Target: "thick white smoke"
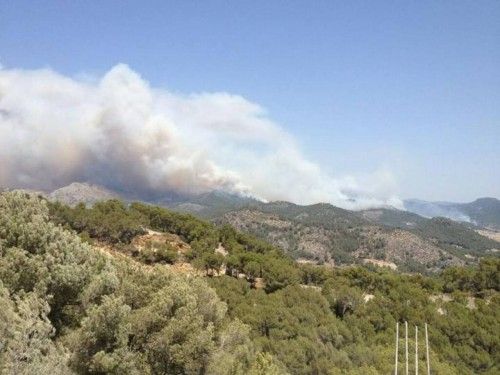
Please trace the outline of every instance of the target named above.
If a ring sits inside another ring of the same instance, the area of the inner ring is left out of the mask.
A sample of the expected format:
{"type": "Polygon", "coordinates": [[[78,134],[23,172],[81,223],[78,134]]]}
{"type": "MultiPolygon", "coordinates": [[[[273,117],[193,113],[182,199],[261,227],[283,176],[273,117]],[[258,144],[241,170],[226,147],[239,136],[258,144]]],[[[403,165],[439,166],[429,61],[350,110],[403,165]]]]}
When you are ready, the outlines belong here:
{"type": "Polygon", "coordinates": [[[394,182],[388,173],[377,173],[363,181],[347,177],[336,179],[323,173],[317,165],[305,159],[291,136],[267,118],[263,109],[241,97],[224,93],[216,93],[181,96],[150,87],[140,76],[125,65],[117,65],[99,80],[80,80],[64,76],[51,70],[20,70],[0,69],[0,186],[50,190],[78,181],[88,181],[146,199],[152,197],[158,198],[171,193],[194,194],[215,190],[243,193],[267,200],[287,200],[304,204],[319,202],[329,202],[342,207],[353,208],[384,205],[400,205],[399,199],[393,197],[394,182]]]}

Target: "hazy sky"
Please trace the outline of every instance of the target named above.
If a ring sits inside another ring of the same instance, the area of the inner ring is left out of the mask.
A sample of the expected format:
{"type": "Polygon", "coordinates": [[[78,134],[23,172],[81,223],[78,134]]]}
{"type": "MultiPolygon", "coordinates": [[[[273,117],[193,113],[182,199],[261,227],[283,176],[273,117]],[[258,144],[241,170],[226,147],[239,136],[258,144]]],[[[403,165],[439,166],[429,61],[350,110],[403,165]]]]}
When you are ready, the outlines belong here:
{"type": "Polygon", "coordinates": [[[238,95],[265,108],[267,117],[291,134],[304,154],[326,172],[339,176],[386,172],[394,176],[399,197],[467,201],[480,196],[500,196],[500,1],[323,1],[58,1],[32,2],[0,0],[0,62],[5,69],[35,69],[47,67],[66,76],[101,76],[118,63],[125,63],[154,87],[178,94],[225,92],[238,95]]]}

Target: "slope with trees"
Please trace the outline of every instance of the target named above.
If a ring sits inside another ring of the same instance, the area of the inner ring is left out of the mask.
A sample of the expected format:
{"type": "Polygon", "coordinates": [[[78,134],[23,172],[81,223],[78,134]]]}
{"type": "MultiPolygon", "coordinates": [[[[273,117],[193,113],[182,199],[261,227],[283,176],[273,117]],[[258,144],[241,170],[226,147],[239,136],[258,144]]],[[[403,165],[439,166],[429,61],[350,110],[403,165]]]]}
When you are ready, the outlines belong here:
{"type": "Polygon", "coordinates": [[[475,267],[451,267],[433,277],[358,266],[337,268],[295,263],[278,248],[227,226],[218,227],[193,217],[152,206],[108,201],[89,208],[82,206],[72,208],[19,193],[1,193],[0,198],[0,303],[0,364],[3,374],[59,374],[329,374],[387,374],[393,371],[395,322],[409,321],[411,325],[430,324],[431,372],[438,374],[495,374],[499,372],[500,288],[500,261],[496,258],[484,258],[475,267]],[[127,252],[135,239],[149,229],[181,237],[191,249],[185,260],[215,267],[225,263],[227,275],[218,277],[186,276],[174,272],[166,262],[154,259],[148,262],[127,252]],[[95,245],[106,243],[117,251],[108,252],[95,245]],[[258,287],[254,279],[264,279],[264,287],[258,287]],[[214,250],[221,247],[225,249],[224,255],[214,250]]]}

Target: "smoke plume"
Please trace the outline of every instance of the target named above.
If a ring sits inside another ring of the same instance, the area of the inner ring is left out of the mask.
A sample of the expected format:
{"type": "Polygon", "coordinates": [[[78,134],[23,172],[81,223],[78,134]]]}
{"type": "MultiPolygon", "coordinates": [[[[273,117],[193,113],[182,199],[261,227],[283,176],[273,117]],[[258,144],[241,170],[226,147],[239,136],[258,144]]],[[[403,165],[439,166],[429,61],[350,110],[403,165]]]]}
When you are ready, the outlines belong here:
{"type": "Polygon", "coordinates": [[[225,93],[204,93],[183,96],[152,87],[135,72],[125,65],[117,65],[99,79],[75,79],[47,69],[31,70],[0,69],[0,186],[11,188],[27,188],[49,191],[76,181],[89,181],[142,199],[157,198],[173,193],[188,195],[218,190],[249,195],[266,200],[287,200],[302,204],[325,202],[348,208],[358,208],[388,204],[400,206],[400,201],[394,197],[394,182],[390,173],[381,172],[359,179],[348,177],[335,178],[325,173],[302,155],[293,137],[266,117],[266,113],[261,107],[238,96],[225,93]]]}

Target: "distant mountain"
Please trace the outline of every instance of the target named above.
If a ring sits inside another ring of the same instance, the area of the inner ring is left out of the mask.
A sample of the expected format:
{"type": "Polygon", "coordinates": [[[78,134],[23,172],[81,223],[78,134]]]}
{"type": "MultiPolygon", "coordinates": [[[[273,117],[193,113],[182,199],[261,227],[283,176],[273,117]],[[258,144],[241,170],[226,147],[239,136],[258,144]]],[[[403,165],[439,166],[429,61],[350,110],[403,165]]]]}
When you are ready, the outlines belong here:
{"type": "MultiPolygon", "coordinates": [[[[447,219],[424,217],[412,212],[390,208],[384,208],[359,211],[350,211],[323,203],[306,206],[281,201],[265,203],[254,199],[221,192],[211,192],[168,206],[176,210],[211,219],[220,224],[229,224],[242,231],[254,235],[279,246],[295,258],[337,264],[347,264],[368,259],[374,259],[395,264],[405,270],[436,270],[450,264],[462,264],[476,261],[477,257],[494,253],[495,249],[500,249],[500,243],[475,231],[476,227],[447,219]]],[[[460,211],[456,211],[455,219],[459,218],[460,211]]]]}
{"type": "MultiPolygon", "coordinates": [[[[366,261],[379,262],[410,271],[434,271],[451,264],[475,263],[480,256],[493,253],[500,248],[500,243],[496,241],[498,232],[488,232],[489,238],[482,235],[487,233],[468,223],[462,223],[445,218],[450,216],[455,220],[474,222],[493,228],[497,217],[497,199],[483,198],[469,204],[460,204],[441,202],[437,203],[413,200],[405,202],[410,208],[424,212],[425,217],[415,213],[391,208],[382,208],[359,211],[350,211],[324,203],[305,206],[281,201],[267,203],[245,196],[218,191],[187,197],[173,194],[148,203],[159,204],[180,212],[190,213],[196,216],[210,219],[219,224],[229,224],[237,229],[259,237],[280,247],[295,259],[340,265],[366,261]]],[[[47,194],[49,199],[58,200],[71,205],[81,202],[92,204],[100,200],[118,198],[128,201],[133,200],[100,186],[83,183],[75,183],[47,194]]]]}
{"type": "Polygon", "coordinates": [[[369,221],[379,224],[387,226],[396,228],[411,229],[417,227],[421,223],[427,219],[417,214],[412,212],[395,209],[381,208],[376,209],[372,209],[360,211],[359,214],[364,218],[369,221]]]}
{"type": "MultiPolygon", "coordinates": [[[[395,228],[412,229],[425,218],[443,217],[459,222],[470,223],[471,225],[496,231],[500,231],[500,200],[493,198],[481,198],[469,203],[439,202],[432,202],[415,199],[404,200],[404,207],[406,211],[388,208],[382,208],[366,210],[351,214],[372,222],[395,228]]],[[[268,212],[281,206],[286,206],[289,211],[298,212],[306,206],[300,206],[287,202],[280,202],[264,203],[251,197],[219,191],[213,191],[195,196],[185,196],[173,193],[159,199],[147,200],[147,202],[171,208],[181,212],[191,213],[204,218],[217,218],[228,212],[245,208],[252,208],[268,212]]],[[[88,204],[92,204],[98,201],[114,198],[122,199],[127,201],[140,200],[94,184],[76,182],[49,193],[38,193],[44,195],[53,200],[58,200],[71,205],[81,202],[88,204]]],[[[326,204],[319,204],[306,207],[318,207],[322,205],[331,207],[330,211],[342,209],[326,204]]],[[[351,211],[343,210],[344,214],[351,211]]]]}
{"type": "Polygon", "coordinates": [[[493,198],[481,198],[469,203],[439,202],[431,202],[414,199],[404,201],[404,206],[406,210],[428,218],[437,217],[445,217],[457,221],[469,222],[475,225],[482,227],[500,230],[500,200],[493,198]]]}
{"type": "Polygon", "coordinates": [[[259,205],[261,202],[253,198],[221,191],[214,191],[205,193],[183,200],[165,205],[178,211],[195,214],[198,216],[206,218],[211,218],[216,217],[230,211],[249,206],[259,205]]]}
{"type": "Polygon", "coordinates": [[[477,230],[477,227],[466,222],[460,222],[444,217],[426,218],[410,212],[393,209],[374,209],[359,212],[362,216],[371,222],[391,227],[405,229],[421,236],[429,239],[440,246],[447,249],[452,252],[456,252],[456,249],[468,249],[470,253],[479,256],[489,248],[496,248],[499,246],[490,240],[494,238],[487,239],[483,232],[487,232],[477,230]]]}
{"type": "Polygon", "coordinates": [[[500,230],[500,200],[493,198],[481,198],[470,203],[466,203],[459,206],[472,220],[475,224],[485,227],[490,227],[495,228],[500,230]]]}
{"type": "Polygon", "coordinates": [[[83,203],[91,205],[99,201],[112,199],[115,198],[122,198],[119,194],[101,186],[85,183],[74,182],[74,183],[56,190],[46,195],[48,199],[61,202],[73,206],[79,203],[83,203]]]}
{"type": "Polygon", "coordinates": [[[261,203],[258,200],[240,195],[219,191],[214,191],[193,196],[188,196],[172,192],[164,196],[148,199],[144,199],[112,190],[102,186],[88,183],[74,182],[67,186],[62,187],[49,193],[34,191],[25,191],[44,196],[48,199],[61,202],[70,205],[75,205],[79,203],[83,203],[91,205],[99,201],[111,199],[119,199],[130,202],[135,201],[140,201],[170,208],[182,212],[191,213],[208,218],[220,215],[220,214],[246,206],[261,203]]]}
{"type": "Polygon", "coordinates": [[[398,266],[403,270],[416,271],[434,271],[451,264],[474,263],[478,257],[495,253],[496,249],[500,249],[500,243],[481,235],[467,226],[445,218],[428,219],[409,212],[386,208],[356,212],[346,210],[327,204],[318,204],[307,206],[296,205],[288,202],[277,202],[265,203],[261,202],[224,213],[213,220],[221,224],[227,223],[242,231],[264,239],[280,247],[295,258],[337,264],[347,264],[364,261],[377,262],[398,266]]]}

